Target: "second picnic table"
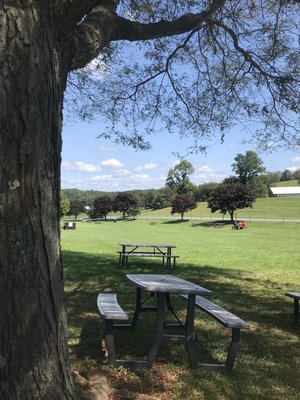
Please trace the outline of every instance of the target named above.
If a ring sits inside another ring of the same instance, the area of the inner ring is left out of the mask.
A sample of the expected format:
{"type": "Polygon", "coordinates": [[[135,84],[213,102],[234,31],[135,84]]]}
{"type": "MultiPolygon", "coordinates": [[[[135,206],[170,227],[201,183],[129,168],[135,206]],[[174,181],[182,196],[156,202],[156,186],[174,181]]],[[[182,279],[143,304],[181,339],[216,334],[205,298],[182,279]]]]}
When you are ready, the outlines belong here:
{"type": "Polygon", "coordinates": [[[154,244],[132,243],[118,243],[122,247],[122,251],[118,251],[119,255],[119,263],[124,267],[122,268],[126,268],[128,264],[128,257],[161,257],[163,265],[166,262],[167,267],[171,267],[175,268],[176,258],[180,257],[172,254],[172,249],[176,248],[176,246],[169,244],[154,244]]]}

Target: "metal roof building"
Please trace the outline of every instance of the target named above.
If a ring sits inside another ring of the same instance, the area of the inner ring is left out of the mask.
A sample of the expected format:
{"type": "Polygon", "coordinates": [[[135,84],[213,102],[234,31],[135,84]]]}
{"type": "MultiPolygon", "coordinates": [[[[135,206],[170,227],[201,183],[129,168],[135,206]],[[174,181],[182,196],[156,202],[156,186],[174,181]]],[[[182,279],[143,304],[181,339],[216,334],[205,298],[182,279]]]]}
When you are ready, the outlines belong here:
{"type": "Polygon", "coordinates": [[[270,187],[271,195],[271,196],[276,197],[287,197],[300,196],[300,186],[295,186],[291,187],[270,187]]]}

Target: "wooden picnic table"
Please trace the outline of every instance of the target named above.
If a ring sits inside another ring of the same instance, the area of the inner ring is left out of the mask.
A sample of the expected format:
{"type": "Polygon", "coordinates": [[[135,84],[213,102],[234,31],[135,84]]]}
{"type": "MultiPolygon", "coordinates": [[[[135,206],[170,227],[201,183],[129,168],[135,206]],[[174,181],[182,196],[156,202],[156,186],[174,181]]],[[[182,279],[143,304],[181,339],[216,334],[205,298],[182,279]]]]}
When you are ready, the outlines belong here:
{"type": "Polygon", "coordinates": [[[148,354],[147,359],[144,363],[146,367],[150,368],[154,362],[161,343],[166,340],[183,342],[187,350],[191,367],[196,369],[197,363],[197,359],[195,350],[193,345],[194,339],[194,331],[195,301],[196,295],[212,295],[211,291],[205,288],[191,282],[172,275],[148,274],[126,274],[127,278],[136,286],[136,307],[132,322],[132,327],[136,326],[141,312],[156,311],[155,333],[151,348],[148,354]],[[182,324],[173,309],[170,299],[171,294],[187,294],[187,303],[186,322],[182,324]],[[165,308],[173,314],[177,321],[173,326],[181,326],[183,333],[174,335],[164,333],[164,329],[170,325],[165,324],[165,308]],[[142,300],[142,291],[145,291],[156,300],[156,307],[145,306],[145,301],[142,300]]]}
{"type": "Polygon", "coordinates": [[[161,257],[163,265],[166,262],[167,267],[171,267],[175,268],[175,264],[176,260],[179,256],[172,255],[172,249],[176,248],[176,246],[169,244],[156,244],[134,243],[118,243],[122,247],[122,251],[118,251],[119,255],[119,262],[123,267],[123,268],[127,267],[128,263],[128,257],[161,257]]]}
{"type": "Polygon", "coordinates": [[[105,321],[105,340],[109,363],[116,366],[120,365],[131,368],[150,368],[155,361],[160,345],[166,341],[176,341],[184,344],[187,351],[191,368],[202,368],[228,372],[232,370],[237,352],[241,329],[248,329],[250,325],[229,311],[202,296],[212,295],[211,291],[191,282],[172,275],[142,274],[127,274],[126,276],[136,287],[136,302],[135,311],[131,323],[123,323],[130,318],[119,304],[115,293],[99,293],[97,303],[99,312],[105,321]],[[213,318],[225,328],[231,329],[232,333],[225,363],[198,363],[197,356],[194,346],[194,323],[196,307],[213,318]],[[116,358],[113,331],[118,328],[135,328],[138,322],[141,313],[150,311],[156,312],[155,325],[155,330],[151,347],[146,360],[124,360],[116,358]],[[171,303],[171,295],[178,295],[186,301],[186,314],[185,321],[181,322],[171,303]],[[181,334],[171,334],[164,331],[169,327],[179,327],[181,334]],[[167,310],[173,317],[175,323],[166,323],[165,316],[167,310]],[[146,305],[148,300],[152,300],[152,305],[146,305]],[[122,324],[117,323],[122,320],[122,324]]]}

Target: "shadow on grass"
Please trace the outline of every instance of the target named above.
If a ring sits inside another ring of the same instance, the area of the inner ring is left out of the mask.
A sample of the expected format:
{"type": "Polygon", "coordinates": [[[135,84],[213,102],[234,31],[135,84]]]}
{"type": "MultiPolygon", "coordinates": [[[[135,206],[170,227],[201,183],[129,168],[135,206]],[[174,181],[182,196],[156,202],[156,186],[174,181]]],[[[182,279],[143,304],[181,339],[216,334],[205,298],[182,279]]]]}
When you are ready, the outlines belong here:
{"type": "Polygon", "coordinates": [[[213,220],[215,221],[205,222],[195,222],[191,221],[191,227],[220,227],[230,225],[232,225],[232,222],[229,220],[213,220]]]}
{"type": "MultiPolygon", "coordinates": [[[[247,271],[222,269],[208,265],[178,265],[175,270],[167,270],[159,261],[143,259],[132,261],[127,269],[120,267],[116,256],[63,251],[65,279],[65,296],[69,330],[70,346],[73,362],[82,367],[88,358],[99,369],[105,361],[101,349],[101,342],[104,324],[98,314],[96,303],[97,294],[101,291],[112,291],[118,294],[119,303],[132,316],[134,310],[135,286],[126,279],[126,273],[168,273],[176,275],[214,291],[213,301],[223,306],[249,323],[250,331],[241,331],[241,340],[236,363],[233,372],[227,375],[203,371],[184,372],[188,365],[187,355],[182,345],[164,344],[160,349],[157,361],[176,366],[182,369],[182,380],[187,388],[198,386],[200,380],[207,397],[202,398],[217,398],[210,394],[210,388],[205,377],[213,375],[216,383],[221,379],[223,387],[236,394],[226,398],[259,399],[278,398],[273,394],[270,398],[255,392],[252,385],[258,385],[262,393],[272,392],[275,378],[277,388],[290,387],[291,393],[300,391],[300,386],[297,369],[291,367],[298,364],[300,354],[299,343],[295,347],[300,330],[293,325],[292,304],[284,295],[284,291],[296,289],[267,280],[258,278],[247,271]]],[[[230,339],[230,329],[225,329],[198,310],[196,316],[196,348],[202,362],[223,362],[230,339]]],[[[142,358],[147,354],[153,335],[154,316],[151,312],[144,316],[134,332],[124,330],[116,332],[116,346],[125,357],[142,358]]],[[[174,296],[173,305],[183,319],[185,315],[185,302],[177,296],[174,296]]]]}

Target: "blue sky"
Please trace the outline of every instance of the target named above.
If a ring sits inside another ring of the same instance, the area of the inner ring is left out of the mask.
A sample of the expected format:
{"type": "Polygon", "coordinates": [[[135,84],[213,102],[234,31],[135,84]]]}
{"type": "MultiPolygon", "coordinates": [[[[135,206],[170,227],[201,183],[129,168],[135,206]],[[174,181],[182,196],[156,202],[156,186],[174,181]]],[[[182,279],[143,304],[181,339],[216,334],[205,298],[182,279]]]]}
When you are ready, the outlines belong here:
{"type": "MultiPolygon", "coordinates": [[[[152,150],[143,152],[113,144],[102,139],[97,139],[97,135],[102,131],[100,121],[91,123],[80,123],[66,124],[63,129],[63,142],[61,178],[62,188],[77,188],[83,190],[96,190],[114,192],[138,189],[158,189],[164,186],[169,169],[173,167],[179,159],[171,153],[179,153],[184,154],[186,148],[191,144],[187,139],[181,140],[173,135],[159,133],[151,138],[152,150]]],[[[190,178],[193,183],[197,185],[208,182],[220,182],[226,177],[233,174],[231,166],[237,153],[244,153],[248,150],[256,151],[263,161],[264,165],[268,171],[282,171],[286,169],[300,169],[300,150],[294,152],[282,150],[272,153],[260,153],[254,146],[241,144],[242,138],[233,130],[232,132],[226,136],[224,144],[215,144],[208,149],[207,154],[196,154],[186,158],[193,165],[195,172],[190,178]]]]}

